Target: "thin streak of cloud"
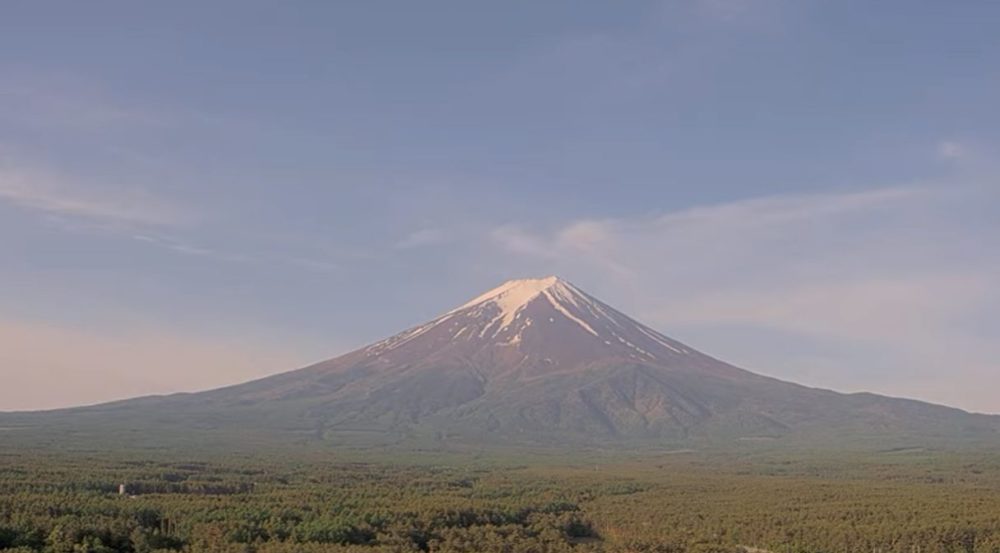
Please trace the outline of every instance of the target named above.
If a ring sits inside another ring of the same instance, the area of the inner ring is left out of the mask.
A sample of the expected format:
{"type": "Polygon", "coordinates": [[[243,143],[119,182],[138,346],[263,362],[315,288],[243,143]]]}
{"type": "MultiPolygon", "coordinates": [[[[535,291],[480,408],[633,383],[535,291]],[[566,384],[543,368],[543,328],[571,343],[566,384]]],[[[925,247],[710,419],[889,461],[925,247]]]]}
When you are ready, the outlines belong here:
{"type": "Polygon", "coordinates": [[[241,262],[245,262],[254,261],[253,257],[245,254],[221,251],[188,242],[172,237],[162,235],[146,234],[137,234],[132,236],[134,240],[155,245],[179,254],[200,257],[208,257],[224,261],[241,262]]]}
{"type": "Polygon", "coordinates": [[[849,193],[776,196],[750,199],[715,205],[694,207],[660,216],[655,222],[660,225],[721,223],[726,224],[750,224],[767,225],[832,216],[893,205],[931,193],[931,189],[914,186],[885,188],[849,193]]]}
{"type": "Polygon", "coordinates": [[[125,187],[114,190],[102,189],[77,182],[67,177],[44,171],[20,169],[0,166],[0,200],[24,209],[49,214],[112,223],[163,226],[177,226],[189,221],[191,216],[172,203],[157,197],[138,187],[125,187]]]}
{"type": "Polygon", "coordinates": [[[320,273],[340,273],[344,272],[344,266],[335,262],[327,260],[302,258],[296,258],[288,260],[288,262],[296,266],[320,273]]]}
{"type": "Polygon", "coordinates": [[[346,266],[331,259],[319,258],[298,257],[277,253],[245,252],[233,251],[200,245],[174,237],[160,234],[146,234],[135,234],[131,236],[133,240],[167,250],[172,253],[186,256],[199,257],[222,262],[275,266],[282,265],[290,265],[310,271],[327,274],[342,273],[346,266]]]}

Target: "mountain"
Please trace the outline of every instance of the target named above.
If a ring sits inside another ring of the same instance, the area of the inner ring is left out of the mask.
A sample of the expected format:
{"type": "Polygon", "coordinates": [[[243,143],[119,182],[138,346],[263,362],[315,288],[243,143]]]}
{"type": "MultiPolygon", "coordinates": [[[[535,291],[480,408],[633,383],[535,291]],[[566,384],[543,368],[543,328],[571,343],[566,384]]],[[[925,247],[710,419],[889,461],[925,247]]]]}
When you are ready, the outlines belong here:
{"type": "Polygon", "coordinates": [[[269,443],[340,446],[391,445],[410,447],[505,444],[532,447],[621,446],[642,448],[721,447],[763,443],[801,447],[934,447],[1000,444],[1000,418],[920,402],[868,394],[843,394],[794,384],[739,369],[674,340],[634,320],[558,277],[512,280],[428,322],[351,353],[298,370],[226,388],[199,393],[145,398],[96,406],[43,413],[6,414],[0,421],[8,431],[0,436],[42,445],[93,440],[144,444],[201,443],[269,443]]]}

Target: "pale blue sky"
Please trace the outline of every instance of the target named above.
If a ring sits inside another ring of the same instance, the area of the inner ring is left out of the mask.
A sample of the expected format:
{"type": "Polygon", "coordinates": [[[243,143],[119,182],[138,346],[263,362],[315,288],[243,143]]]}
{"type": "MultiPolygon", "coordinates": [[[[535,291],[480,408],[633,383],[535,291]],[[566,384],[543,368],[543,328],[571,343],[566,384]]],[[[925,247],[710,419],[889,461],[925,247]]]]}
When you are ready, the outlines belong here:
{"type": "Polygon", "coordinates": [[[0,410],[62,406],[148,393],[201,389],[277,372],[343,352],[443,312],[507,278],[556,274],[682,341],[740,366],[808,384],[916,397],[983,411],[1000,412],[1000,169],[1000,6],[997,2],[692,0],[668,2],[164,2],[7,2],[0,9],[0,377],[0,410]]]}

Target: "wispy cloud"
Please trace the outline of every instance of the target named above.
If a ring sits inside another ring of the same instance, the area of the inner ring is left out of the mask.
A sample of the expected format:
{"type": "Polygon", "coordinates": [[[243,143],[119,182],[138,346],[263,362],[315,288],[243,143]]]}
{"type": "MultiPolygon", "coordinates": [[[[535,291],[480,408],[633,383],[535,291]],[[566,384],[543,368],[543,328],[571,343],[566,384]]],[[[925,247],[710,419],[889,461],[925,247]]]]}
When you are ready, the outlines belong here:
{"type": "Polygon", "coordinates": [[[159,233],[142,233],[130,235],[132,240],[150,245],[173,254],[196,258],[204,258],[206,261],[254,265],[261,267],[290,266],[312,272],[327,274],[341,274],[352,264],[343,259],[350,256],[327,255],[327,256],[317,255],[313,257],[302,256],[277,249],[258,251],[248,250],[245,243],[222,246],[208,246],[191,240],[159,233]]]}
{"type": "Polygon", "coordinates": [[[930,193],[930,189],[917,186],[885,188],[848,193],[793,195],[746,199],[729,203],[695,207],[666,214],[656,219],[655,223],[664,227],[688,225],[707,226],[713,228],[726,228],[733,225],[761,227],[829,217],[874,209],[897,206],[902,203],[930,193]]]}
{"type": "MultiPolygon", "coordinates": [[[[786,258],[789,248],[765,248],[763,242],[800,242],[811,237],[818,242],[830,236],[830,226],[840,221],[849,223],[853,218],[878,217],[904,205],[922,205],[920,198],[934,195],[931,189],[920,187],[897,187],[850,193],[778,196],[750,199],[722,204],[693,207],[656,216],[614,219],[584,219],[571,221],[555,229],[536,231],[512,223],[496,227],[490,234],[491,241],[506,252],[590,268],[620,277],[649,274],[649,270],[664,267],[676,272],[684,272],[704,263],[727,264],[752,257],[756,259],[786,258]],[[672,263],[663,265],[666,260],[687,261],[682,267],[672,263]]],[[[845,237],[855,235],[857,231],[845,233],[845,237]]]]}
{"type": "Polygon", "coordinates": [[[131,237],[137,241],[152,244],[166,249],[178,254],[201,257],[208,257],[226,261],[241,262],[253,261],[253,257],[247,255],[224,251],[195,244],[176,238],[159,234],[135,234],[131,237]]]}
{"type": "Polygon", "coordinates": [[[395,246],[400,249],[408,249],[435,245],[444,243],[450,241],[450,236],[444,229],[436,228],[423,228],[410,233],[397,242],[395,246]]]}
{"type": "Polygon", "coordinates": [[[506,224],[490,230],[489,238],[497,245],[507,252],[542,258],[554,258],[560,254],[555,250],[551,240],[545,236],[538,235],[516,224],[506,224]]]}
{"type": "Polygon", "coordinates": [[[939,157],[949,160],[960,160],[968,156],[968,150],[967,146],[960,142],[955,140],[944,140],[939,143],[937,147],[937,153],[939,157]]]}
{"type": "MultiPolygon", "coordinates": [[[[839,344],[839,351],[825,362],[840,369],[813,376],[812,383],[847,389],[867,389],[910,395],[984,409],[996,403],[979,392],[986,383],[975,380],[1000,357],[1000,346],[985,336],[970,331],[985,308],[1000,310],[1000,285],[994,276],[1000,272],[1000,227],[979,207],[997,200],[995,193],[978,186],[953,183],[948,186],[903,186],[848,193],[766,197],[681,210],[657,216],[571,221],[546,231],[508,224],[494,229],[488,239],[512,263],[534,268],[540,265],[580,281],[648,322],[669,331],[711,336],[716,328],[738,328],[771,336],[772,346],[731,359],[786,378],[801,379],[807,367],[789,365],[780,340],[815,340],[839,344]],[[941,389],[938,374],[956,375],[969,370],[966,389],[941,389]],[[892,361],[859,360],[853,353],[874,351],[892,361]],[[886,372],[884,379],[857,366],[867,363],[886,372]]],[[[721,344],[709,344],[708,350],[740,353],[721,344]]]]}
{"type": "Polygon", "coordinates": [[[25,209],[53,215],[86,219],[97,222],[165,226],[179,225],[190,220],[191,215],[171,202],[157,197],[138,186],[121,186],[117,187],[97,186],[48,171],[0,165],[0,200],[25,209]]]}

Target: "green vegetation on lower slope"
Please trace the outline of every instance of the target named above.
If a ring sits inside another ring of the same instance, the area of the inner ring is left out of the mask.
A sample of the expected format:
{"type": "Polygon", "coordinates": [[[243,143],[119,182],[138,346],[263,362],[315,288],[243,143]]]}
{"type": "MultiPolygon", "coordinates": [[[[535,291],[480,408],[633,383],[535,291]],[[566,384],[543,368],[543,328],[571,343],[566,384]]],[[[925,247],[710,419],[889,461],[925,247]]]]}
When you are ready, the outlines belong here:
{"type": "Polygon", "coordinates": [[[10,450],[0,453],[0,550],[27,552],[296,552],[345,551],[368,552],[627,552],[736,551],[753,548],[784,552],[1000,553],[1000,458],[985,454],[954,456],[913,451],[890,451],[868,456],[707,456],[682,452],[608,464],[551,457],[531,465],[425,457],[412,464],[384,457],[372,464],[331,459],[328,454],[286,459],[275,457],[145,458],[128,455],[52,455],[10,450]],[[120,484],[126,484],[126,495],[118,495],[120,484]]]}

